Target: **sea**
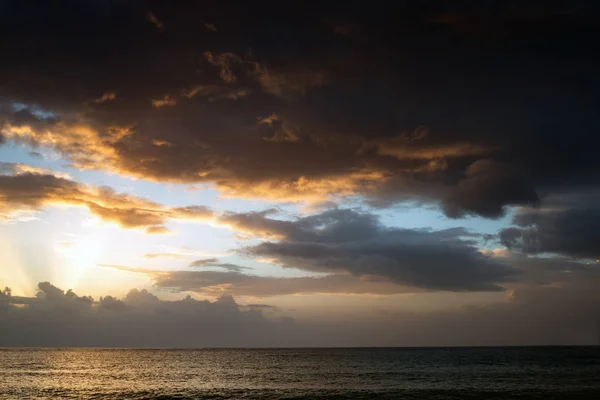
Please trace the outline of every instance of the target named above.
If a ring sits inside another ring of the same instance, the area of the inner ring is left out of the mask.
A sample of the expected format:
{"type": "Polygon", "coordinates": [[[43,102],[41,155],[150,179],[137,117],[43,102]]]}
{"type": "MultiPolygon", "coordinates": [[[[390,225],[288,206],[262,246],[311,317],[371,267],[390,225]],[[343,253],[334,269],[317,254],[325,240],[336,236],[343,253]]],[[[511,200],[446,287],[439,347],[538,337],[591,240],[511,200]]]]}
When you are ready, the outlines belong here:
{"type": "Polygon", "coordinates": [[[600,346],[590,347],[506,347],[484,348],[407,348],[229,349],[76,349],[69,348],[0,349],[0,399],[162,399],[473,399],[600,399],[600,346]]]}

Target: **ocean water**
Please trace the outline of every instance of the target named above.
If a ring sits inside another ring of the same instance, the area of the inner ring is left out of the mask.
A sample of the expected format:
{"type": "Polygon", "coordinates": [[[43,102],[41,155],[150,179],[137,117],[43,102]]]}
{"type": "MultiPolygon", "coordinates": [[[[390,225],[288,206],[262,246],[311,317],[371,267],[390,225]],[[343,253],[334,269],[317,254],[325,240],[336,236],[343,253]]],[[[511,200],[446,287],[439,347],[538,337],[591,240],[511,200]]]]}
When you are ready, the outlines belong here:
{"type": "Polygon", "coordinates": [[[439,348],[417,349],[412,348],[376,349],[216,349],[182,350],[91,349],[0,349],[0,399],[311,399],[574,399],[600,399],[600,347],[515,347],[511,348],[439,348]]]}

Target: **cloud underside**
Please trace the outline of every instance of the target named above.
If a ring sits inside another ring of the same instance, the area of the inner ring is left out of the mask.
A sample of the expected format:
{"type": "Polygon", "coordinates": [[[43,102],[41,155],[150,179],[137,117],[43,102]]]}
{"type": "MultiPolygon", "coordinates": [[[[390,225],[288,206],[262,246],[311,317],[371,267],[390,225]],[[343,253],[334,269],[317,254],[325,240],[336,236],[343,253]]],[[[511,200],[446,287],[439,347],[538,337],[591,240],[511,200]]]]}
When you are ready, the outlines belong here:
{"type": "Polygon", "coordinates": [[[39,294],[34,298],[11,296],[9,289],[0,293],[0,346],[35,346],[58,347],[70,346],[137,347],[224,347],[357,346],[418,346],[592,344],[597,340],[597,314],[600,304],[596,280],[574,279],[561,287],[543,286],[515,290],[505,303],[421,313],[374,309],[368,316],[348,309],[344,318],[328,313],[329,321],[296,320],[268,304],[238,305],[232,297],[224,296],[213,302],[195,300],[189,297],[176,301],[163,301],[145,290],[132,289],[123,299],[107,296],[96,299],[61,290],[46,282],[39,284],[39,294]]]}
{"type": "MultiPolygon", "coordinates": [[[[148,115],[132,119],[129,124],[96,126],[54,118],[40,120],[27,110],[5,111],[2,133],[5,138],[34,147],[48,147],[60,153],[78,169],[98,169],[160,182],[213,183],[225,196],[269,199],[273,200],[319,202],[351,196],[364,196],[370,205],[384,206],[407,200],[441,203],[447,215],[454,218],[472,214],[493,218],[502,216],[507,205],[536,204],[539,199],[530,181],[522,176],[519,170],[508,164],[488,159],[489,153],[485,148],[461,143],[438,147],[420,143],[409,135],[386,139],[372,139],[323,133],[320,137],[314,134],[304,137],[287,121],[283,123],[268,116],[260,119],[260,113],[249,118],[249,126],[229,127],[229,110],[201,110],[197,112],[207,114],[197,122],[215,130],[192,134],[190,127],[174,126],[183,116],[148,115]],[[449,178],[448,159],[467,159],[462,178],[449,178]],[[174,132],[166,136],[148,132],[146,137],[146,129],[174,132]],[[224,134],[223,128],[232,134],[224,134]]],[[[166,98],[157,103],[164,107],[172,98],[166,98]]],[[[188,108],[181,112],[193,112],[188,108]]]]}
{"type": "Polygon", "coordinates": [[[507,206],[538,204],[540,190],[592,185],[599,168],[594,132],[600,125],[595,109],[587,99],[599,95],[594,79],[596,60],[581,47],[597,41],[597,30],[576,30],[573,26],[589,26],[589,12],[559,8],[551,24],[540,15],[518,30],[522,10],[512,8],[486,14],[486,34],[457,29],[457,23],[479,18],[470,10],[461,10],[469,19],[447,19],[447,10],[405,5],[402,22],[377,19],[370,11],[349,9],[343,17],[328,9],[315,14],[307,4],[297,13],[240,2],[231,7],[186,5],[184,12],[166,4],[149,11],[132,4],[107,5],[90,21],[82,5],[72,2],[67,19],[60,9],[39,4],[45,19],[34,25],[25,6],[14,5],[6,14],[10,21],[0,74],[11,78],[0,90],[1,140],[52,148],[78,168],[103,170],[161,182],[213,182],[223,194],[236,197],[320,201],[353,195],[363,196],[372,205],[384,206],[407,200],[439,203],[448,216],[456,218],[474,214],[495,219],[503,214],[507,206]],[[216,32],[199,23],[201,14],[228,21],[216,32]],[[550,41],[539,39],[547,35],[561,34],[562,40],[550,41]],[[447,37],[461,36],[448,47],[447,37]],[[555,59],[578,61],[557,65],[555,59]],[[258,27],[269,26],[268,35],[258,27]]]}
{"type": "Polygon", "coordinates": [[[600,194],[595,191],[591,193],[579,193],[550,197],[547,202],[547,207],[538,210],[524,209],[519,211],[514,217],[513,222],[516,226],[503,229],[499,232],[499,239],[502,244],[510,249],[532,255],[552,253],[576,259],[600,260],[600,209],[598,205],[600,201],[600,194]]]}
{"type": "Polygon", "coordinates": [[[511,280],[516,271],[491,258],[484,255],[477,250],[475,237],[466,230],[459,228],[438,231],[394,228],[383,226],[375,215],[346,209],[335,209],[289,221],[274,219],[267,213],[226,214],[220,217],[221,223],[228,224],[237,230],[248,234],[272,239],[241,249],[240,253],[249,257],[268,260],[284,267],[292,267],[314,272],[336,273],[343,272],[358,276],[373,275],[392,282],[426,289],[449,290],[501,290],[497,283],[511,280]]]}
{"type": "Polygon", "coordinates": [[[107,186],[97,187],[84,185],[63,177],[54,175],[47,171],[32,170],[21,165],[10,165],[11,168],[4,168],[9,174],[0,176],[0,218],[10,218],[11,214],[39,210],[49,205],[60,206],[79,206],[87,208],[91,213],[102,220],[115,223],[125,228],[141,229],[150,234],[169,232],[165,222],[174,219],[199,220],[210,220],[213,216],[213,212],[204,206],[174,207],[167,207],[160,204],[137,197],[116,192],[107,186]]]}

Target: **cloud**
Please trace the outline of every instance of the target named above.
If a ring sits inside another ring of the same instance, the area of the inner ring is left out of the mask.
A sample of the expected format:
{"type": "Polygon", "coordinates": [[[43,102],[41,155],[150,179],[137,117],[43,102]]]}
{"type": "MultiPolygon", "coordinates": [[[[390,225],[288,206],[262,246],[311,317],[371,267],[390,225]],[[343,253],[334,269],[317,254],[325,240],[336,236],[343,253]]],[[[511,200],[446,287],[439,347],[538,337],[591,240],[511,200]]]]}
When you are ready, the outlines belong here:
{"type": "Polygon", "coordinates": [[[217,32],[217,29],[215,24],[204,22],[206,21],[201,21],[204,25],[208,31],[215,32],[217,32]]]}
{"type": "Polygon", "coordinates": [[[0,162],[0,175],[10,175],[31,173],[32,174],[51,175],[65,179],[72,179],[68,173],[60,172],[33,166],[27,164],[19,163],[4,162],[0,162]]]}
{"type": "Polygon", "coordinates": [[[237,76],[233,70],[237,65],[242,63],[242,58],[237,55],[233,53],[229,52],[218,54],[208,51],[204,53],[205,59],[211,64],[218,68],[220,78],[226,83],[232,83],[237,80],[237,76]]]}
{"type": "Polygon", "coordinates": [[[210,251],[193,249],[185,246],[179,247],[163,246],[164,251],[155,253],[148,253],[144,255],[144,259],[169,258],[178,258],[182,259],[194,257],[219,257],[226,256],[228,253],[217,253],[210,251]]]}
{"type": "Polygon", "coordinates": [[[148,253],[144,255],[145,260],[146,259],[167,258],[176,258],[178,259],[183,258],[187,258],[187,255],[176,253],[148,253]]]}
{"type": "MultiPolygon", "coordinates": [[[[489,305],[475,305],[454,310],[418,313],[408,311],[372,312],[370,319],[355,315],[347,320],[327,325],[328,337],[337,336],[338,346],[498,346],[543,345],[589,345],[597,343],[598,315],[600,299],[593,287],[598,283],[596,279],[593,284],[589,282],[579,282],[561,287],[538,287],[515,290],[508,301],[489,305]]],[[[296,324],[296,330],[302,330],[305,344],[316,345],[324,341],[322,324],[321,322],[307,326],[296,324]]]]}
{"type": "Polygon", "coordinates": [[[262,259],[270,259],[283,267],[304,269],[308,271],[334,273],[344,272],[359,276],[373,276],[396,283],[432,290],[470,291],[502,290],[498,283],[511,281],[517,271],[495,259],[485,256],[478,251],[471,233],[461,227],[437,231],[384,227],[375,215],[347,209],[334,209],[317,214],[288,220],[280,220],[269,217],[273,209],[261,213],[225,214],[219,218],[219,222],[231,226],[236,230],[252,235],[271,239],[242,249],[241,254],[262,259]]]}
{"type": "Polygon", "coordinates": [[[206,259],[201,259],[193,261],[189,266],[192,267],[203,267],[209,265],[213,263],[218,262],[218,258],[210,258],[206,259]]]}
{"type": "Polygon", "coordinates": [[[266,304],[238,305],[232,297],[224,296],[213,302],[195,300],[188,296],[181,300],[166,301],[145,290],[132,289],[122,298],[103,296],[97,300],[55,287],[47,282],[39,284],[40,293],[35,297],[14,297],[9,289],[0,292],[0,346],[89,347],[171,347],[178,348],[219,347],[258,347],[399,346],[587,345],[596,343],[600,299],[597,288],[598,280],[582,276],[557,286],[530,286],[513,290],[506,301],[487,305],[478,305],[427,312],[400,311],[374,308],[368,315],[358,313],[350,307],[343,316],[337,309],[330,312],[324,307],[324,320],[280,318],[281,311],[266,304]],[[267,317],[262,310],[269,310],[267,317]]]}
{"type": "Polygon", "coordinates": [[[172,145],[173,144],[165,140],[153,140],[152,143],[154,146],[159,147],[171,147],[172,145]]]}
{"type": "Polygon", "coordinates": [[[223,297],[213,302],[193,300],[190,296],[178,301],[164,301],[145,290],[133,289],[121,299],[110,296],[101,297],[97,302],[90,297],[79,296],[72,291],[65,292],[47,282],[38,284],[40,294],[35,298],[15,298],[7,292],[0,293],[0,329],[3,333],[0,339],[1,346],[47,346],[54,347],[75,346],[130,347],[191,347],[254,346],[267,345],[268,336],[277,332],[277,322],[264,318],[260,308],[245,308],[239,305],[230,297],[223,297]]]}
{"type": "Polygon", "coordinates": [[[274,132],[273,136],[266,136],[262,138],[268,142],[286,142],[295,143],[300,141],[300,135],[296,132],[297,130],[290,126],[285,121],[281,121],[279,116],[276,114],[272,114],[269,116],[259,120],[259,124],[267,124],[268,126],[273,128],[274,132]]]}
{"type": "Polygon", "coordinates": [[[252,309],[262,309],[266,310],[273,309],[277,309],[277,307],[271,305],[263,304],[247,304],[245,307],[252,309]]]}
{"type": "Polygon", "coordinates": [[[197,85],[190,88],[183,90],[181,94],[184,97],[190,99],[197,96],[206,98],[210,102],[222,100],[237,100],[248,95],[252,92],[250,90],[241,88],[233,89],[226,87],[222,87],[218,85],[197,85]]]}
{"type": "Polygon", "coordinates": [[[323,72],[283,72],[275,73],[269,70],[265,65],[258,63],[253,63],[254,70],[251,72],[264,92],[279,97],[287,97],[299,95],[305,95],[311,89],[325,86],[329,80],[328,76],[323,72]]]}
{"type": "Polygon", "coordinates": [[[94,102],[98,104],[103,103],[109,101],[115,100],[116,98],[116,93],[114,92],[106,92],[100,97],[95,99],[94,102]]]}
{"type": "MultiPolygon", "coordinates": [[[[283,201],[338,201],[344,197],[363,198],[371,205],[388,206],[407,201],[440,204],[450,217],[480,216],[497,219],[508,207],[530,205],[540,193],[593,189],[600,167],[595,151],[600,120],[590,99],[599,96],[594,81],[597,61],[590,50],[600,34],[590,25],[596,6],[562,6],[558,20],[540,14],[517,29],[501,21],[513,20],[519,9],[501,10],[498,4],[490,6],[487,16],[496,35],[465,35],[448,45],[447,38],[455,35],[452,23],[438,17],[449,13],[442,5],[425,6],[415,1],[403,6],[402,21],[378,18],[392,9],[364,10],[325,10],[317,16],[292,6],[292,12],[256,4],[215,5],[209,15],[191,2],[175,14],[167,5],[157,5],[150,13],[140,4],[111,4],[91,19],[85,6],[69,1],[69,12],[39,3],[40,16],[32,16],[27,7],[17,4],[4,14],[10,21],[0,74],[10,78],[0,93],[0,138],[37,148],[51,148],[79,169],[96,169],[159,182],[212,183],[225,196],[283,201]],[[227,21],[227,35],[209,33],[199,14],[213,21],[227,21]],[[115,101],[89,102],[104,93],[119,93],[115,101]],[[271,126],[256,121],[272,114],[279,117],[271,126]],[[338,29],[345,37],[331,33],[332,24],[351,28],[338,29]],[[174,146],[154,146],[153,140],[167,141],[174,146]],[[550,42],[540,32],[562,38],[550,42]],[[173,22],[164,30],[163,16],[173,22]],[[43,41],[45,52],[32,45],[43,41]],[[553,63],[557,59],[573,61],[565,64],[553,63]]],[[[477,20],[480,12],[461,6],[452,12],[477,20]]]]}
{"type": "Polygon", "coordinates": [[[458,183],[456,190],[443,200],[443,207],[445,214],[452,218],[462,217],[466,214],[478,215],[490,218],[498,218],[504,215],[506,206],[515,205],[529,205],[534,206],[539,204],[540,200],[533,185],[526,179],[523,172],[492,160],[479,160],[469,166],[466,170],[465,178],[458,183]]]}
{"type": "Polygon", "coordinates": [[[202,259],[196,260],[187,265],[191,268],[220,268],[230,272],[239,272],[245,269],[252,269],[247,267],[241,266],[235,264],[219,262],[218,258],[210,258],[206,259],[202,259]]]}
{"type": "Polygon", "coordinates": [[[124,228],[144,229],[148,233],[165,233],[168,229],[163,225],[170,219],[203,220],[211,219],[214,215],[211,210],[203,206],[173,207],[169,208],[151,201],[117,192],[107,186],[97,187],[84,185],[65,178],[27,168],[23,169],[22,165],[10,165],[9,170],[14,174],[0,175],[0,205],[7,214],[41,209],[49,205],[83,206],[96,216],[107,222],[114,222],[124,228]]]}
{"type": "Polygon", "coordinates": [[[502,244],[512,249],[521,251],[528,254],[553,253],[578,259],[600,259],[600,250],[597,245],[600,241],[600,208],[598,204],[599,198],[597,194],[586,195],[582,197],[570,195],[565,197],[551,198],[546,200],[547,207],[539,209],[523,209],[515,214],[513,221],[517,226],[503,229],[499,232],[499,239],[502,244]]]}
{"type": "Polygon", "coordinates": [[[163,30],[164,28],[164,24],[159,20],[155,14],[149,11],[148,11],[146,15],[147,20],[151,22],[154,26],[160,30],[163,30]]]}
{"type": "Polygon", "coordinates": [[[174,106],[177,104],[177,100],[166,94],[163,98],[155,100],[152,100],[152,105],[157,108],[163,107],[166,106],[174,106]]]}
{"type": "Polygon", "coordinates": [[[171,232],[167,227],[163,226],[150,226],[145,229],[145,233],[150,234],[167,234],[171,232]]]}
{"type": "Polygon", "coordinates": [[[317,277],[308,276],[300,277],[290,277],[262,276],[243,273],[238,270],[225,268],[227,271],[210,271],[158,270],[138,268],[116,265],[100,265],[103,267],[131,273],[142,274],[150,277],[156,287],[173,291],[188,292],[195,292],[212,297],[223,295],[265,297],[301,294],[379,294],[379,295],[422,292],[422,290],[367,277],[360,278],[345,273],[328,275],[317,277]]]}

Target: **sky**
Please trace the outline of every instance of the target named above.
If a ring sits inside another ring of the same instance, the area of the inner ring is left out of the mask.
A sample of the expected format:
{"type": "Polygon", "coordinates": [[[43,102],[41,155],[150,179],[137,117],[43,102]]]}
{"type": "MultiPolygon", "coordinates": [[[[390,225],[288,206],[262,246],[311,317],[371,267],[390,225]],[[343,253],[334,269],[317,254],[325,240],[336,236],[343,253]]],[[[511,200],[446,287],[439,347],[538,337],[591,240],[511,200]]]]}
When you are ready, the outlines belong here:
{"type": "Polygon", "coordinates": [[[595,46],[600,38],[598,3],[591,1],[404,1],[390,2],[218,1],[67,0],[60,2],[2,0],[0,12],[0,288],[0,346],[217,347],[294,346],[411,346],[597,344],[600,339],[600,120],[600,84],[595,46]]]}

